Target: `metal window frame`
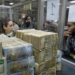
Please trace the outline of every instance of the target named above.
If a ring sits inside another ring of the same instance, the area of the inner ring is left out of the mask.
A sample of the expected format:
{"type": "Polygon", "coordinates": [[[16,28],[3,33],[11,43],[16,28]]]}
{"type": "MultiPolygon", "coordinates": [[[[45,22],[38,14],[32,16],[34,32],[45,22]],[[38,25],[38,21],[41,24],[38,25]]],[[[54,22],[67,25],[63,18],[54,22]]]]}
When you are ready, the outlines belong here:
{"type": "Polygon", "coordinates": [[[60,0],[60,4],[62,4],[60,6],[59,19],[58,32],[59,37],[59,41],[58,46],[59,46],[59,50],[62,50],[63,48],[63,39],[64,29],[65,23],[66,19],[65,21],[66,17],[66,9],[68,0],[60,0]]]}
{"type": "Polygon", "coordinates": [[[9,16],[12,21],[12,16],[11,12],[12,14],[11,9],[12,11],[11,6],[7,6],[3,4],[4,5],[0,5],[0,8],[7,9],[9,9],[9,16]]]}

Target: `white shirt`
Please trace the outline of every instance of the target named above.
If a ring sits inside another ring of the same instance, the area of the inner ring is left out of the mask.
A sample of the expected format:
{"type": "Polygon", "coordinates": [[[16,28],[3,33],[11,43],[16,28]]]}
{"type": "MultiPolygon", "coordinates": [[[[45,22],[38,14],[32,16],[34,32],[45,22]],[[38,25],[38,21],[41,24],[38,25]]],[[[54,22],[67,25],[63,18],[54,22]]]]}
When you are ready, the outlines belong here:
{"type": "Polygon", "coordinates": [[[15,33],[18,29],[19,31],[19,27],[16,23],[16,26],[15,24],[13,30],[15,33]]]}
{"type": "Polygon", "coordinates": [[[10,38],[8,36],[4,34],[0,34],[0,38],[10,38]]]}

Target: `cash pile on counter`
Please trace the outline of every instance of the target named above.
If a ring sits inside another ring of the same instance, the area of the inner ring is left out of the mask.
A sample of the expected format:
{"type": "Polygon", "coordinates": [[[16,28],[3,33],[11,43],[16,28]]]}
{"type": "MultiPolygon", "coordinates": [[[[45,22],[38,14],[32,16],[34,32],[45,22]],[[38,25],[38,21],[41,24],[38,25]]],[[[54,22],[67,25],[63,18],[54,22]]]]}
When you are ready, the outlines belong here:
{"type": "Polygon", "coordinates": [[[57,50],[57,57],[56,62],[57,66],[56,64],[56,69],[57,71],[61,71],[62,70],[62,66],[61,62],[62,52],[59,50],[57,50]]]}
{"type": "Polygon", "coordinates": [[[34,69],[33,69],[35,65],[35,60],[33,54],[33,48],[32,44],[25,42],[17,38],[12,37],[14,38],[4,39],[0,38],[1,42],[2,42],[2,46],[3,54],[6,58],[7,62],[7,75],[34,75],[34,69]]]}
{"type": "Polygon", "coordinates": [[[23,37],[24,32],[25,33],[34,32],[35,29],[27,29],[23,30],[17,30],[16,35],[16,37],[22,39],[23,37]]]}
{"type": "Polygon", "coordinates": [[[3,57],[2,52],[2,43],[0,41],[0,75],[7,75],[6,70],[6,59],[7,58],[3,57]]]}
{"type": "MultiPolygon", "coordinates": [[[[34,31],[30,30],[30,33],[28,30],[24,30],[24,32],[20,31],[17,31],[17,32],[19,35],[22,34],[21,39],[23,39],[23,40],[32,44],[33,44],[34,50],[35,62],[36,60],[35,67],[35,74],[38,75],[56,75],[56,59],[58,47],[58,34],[56,33],[50,32],[46,32],[38,30],[32,30],[34,31]]],[[[16,35],[19,39],[21,37],[19,37],[16,35]]]]}

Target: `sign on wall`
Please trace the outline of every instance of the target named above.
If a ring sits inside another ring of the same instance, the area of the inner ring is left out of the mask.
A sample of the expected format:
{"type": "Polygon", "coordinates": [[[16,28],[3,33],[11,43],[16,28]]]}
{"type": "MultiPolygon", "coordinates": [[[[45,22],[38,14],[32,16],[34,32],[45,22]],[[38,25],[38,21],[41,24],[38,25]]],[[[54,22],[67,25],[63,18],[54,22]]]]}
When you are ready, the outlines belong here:
{"type": "Polygon", "coordinates": [[[59,10],[60,4],[60,0],[47,0],[47,15],[46,20],[57,20],[59,17],[59,10]]]}
{"type": "Polygon", "coordinates": [[[69,8],[69,14],[68,21],[71,22],[75,22],[75,5],[70,5],[69,8]]]}

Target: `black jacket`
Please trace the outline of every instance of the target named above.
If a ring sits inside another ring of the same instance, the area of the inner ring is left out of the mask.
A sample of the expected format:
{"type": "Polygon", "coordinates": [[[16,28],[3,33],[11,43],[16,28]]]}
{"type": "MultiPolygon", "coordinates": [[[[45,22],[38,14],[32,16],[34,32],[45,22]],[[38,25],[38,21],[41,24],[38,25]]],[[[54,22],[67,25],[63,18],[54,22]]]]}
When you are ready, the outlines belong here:
{"type": "Polygon", "coordinates": [[[21,24],[21,29],[36,29],[36,25],[34,23],[30,23],[29,27],[28,25],[28,28],[25,22],[22,26],[21,24]]]}

